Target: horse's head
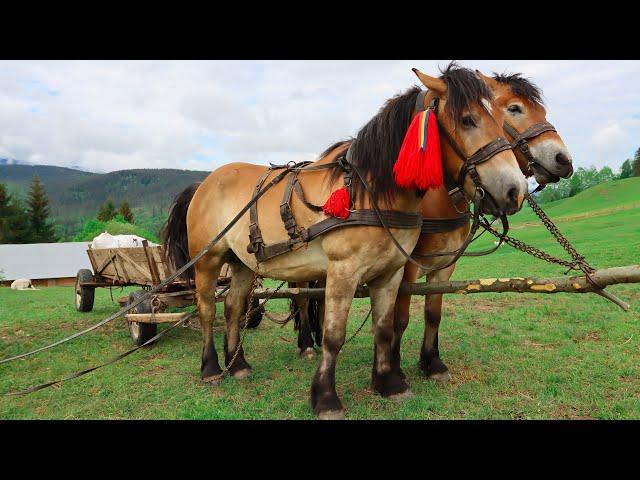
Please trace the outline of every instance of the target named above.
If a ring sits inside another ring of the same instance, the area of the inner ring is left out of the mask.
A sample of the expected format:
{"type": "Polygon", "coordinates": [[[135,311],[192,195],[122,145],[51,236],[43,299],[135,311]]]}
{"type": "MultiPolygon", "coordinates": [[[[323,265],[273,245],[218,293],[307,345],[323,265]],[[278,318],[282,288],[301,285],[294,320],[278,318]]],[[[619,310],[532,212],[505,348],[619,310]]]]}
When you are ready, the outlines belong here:
{"type": "Polygon", "coordinates": [[[572,159],[565,144],[552,125],[546,121],[546,111],[543,105],[541,91],[534,83],[518,74],[495,74],[491,78],[475,70],[493,91],[496,104],[504,114],[504,128],[509,140],[515,143],[514,153],[525,175],[535,175],[536,181],[541,185],[558,182],[562,178],[569,178],[573,173],[572,159]]]}
{"type": "Polygon", "coordinates": [[[503,111],[494,103],[493,94],[484,81],[472,71],[458,66],[452,62],[437,79],[414,69],[421,82],[429,89],[424,98],[424,108],[433,107],[438,120],[441,139],[442,159],[446,182],[446,187],[450,190],[457,187],[463,191],[466,197],[480,203],[483,211],[494,215],[515,213],[520,209],[527,190],[527,184],[503,131],[503,111]]]}

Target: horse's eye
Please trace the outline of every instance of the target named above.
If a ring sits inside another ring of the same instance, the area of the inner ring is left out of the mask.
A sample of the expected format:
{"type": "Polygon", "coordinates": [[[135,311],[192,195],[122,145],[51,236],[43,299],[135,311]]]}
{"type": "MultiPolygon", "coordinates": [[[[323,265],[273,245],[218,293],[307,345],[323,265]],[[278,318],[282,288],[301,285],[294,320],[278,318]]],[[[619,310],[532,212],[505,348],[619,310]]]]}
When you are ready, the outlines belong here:
{"type": "Polygon", "coordinates": [[[471,128],[472,127],[476,127],[476,125],[473,119],[470,115],[465,115],[464,117],[463,115],[462,122],[463,126],[471,128]]]}
{"type": "Polygon", "coordinates": [[[508,108],[508,111],[512,113],[522,113],[522,110],[520,106],[516,104],[512,105],[511,104],[508,108]]]}

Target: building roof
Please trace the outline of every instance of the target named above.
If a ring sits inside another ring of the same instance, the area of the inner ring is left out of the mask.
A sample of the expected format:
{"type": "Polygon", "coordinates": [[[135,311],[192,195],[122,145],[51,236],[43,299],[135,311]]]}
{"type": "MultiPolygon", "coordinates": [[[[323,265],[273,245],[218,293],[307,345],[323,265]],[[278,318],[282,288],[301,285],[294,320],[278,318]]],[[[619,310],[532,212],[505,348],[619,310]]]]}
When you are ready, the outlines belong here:
{"type": "Polygon", "coordinates": [[[93,269],[86,252],[89,242],[69,242],[64,243],[18,244],[0,244],[0,275],[6,280],[13,280],[18,278],[37,279],[46,279],[75,277],[79,268],[93,269]]]}

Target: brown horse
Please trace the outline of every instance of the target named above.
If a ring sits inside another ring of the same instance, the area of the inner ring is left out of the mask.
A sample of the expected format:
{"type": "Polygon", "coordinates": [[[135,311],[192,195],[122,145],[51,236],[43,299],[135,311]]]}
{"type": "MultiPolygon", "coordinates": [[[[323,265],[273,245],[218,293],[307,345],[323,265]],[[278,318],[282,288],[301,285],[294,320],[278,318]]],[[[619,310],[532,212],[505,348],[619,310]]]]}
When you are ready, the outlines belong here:
{"type": "MultiPolygon", "coordinates": [[[[546,113],[542,100],[542,92],[535,84],[519,74],[496,74],[489,78],[476,69],[477,74],[484,80],[493,92],[496,105],[503,111],[505,123],[511,128],[505,131],[509,140],[514,142],[514,136],[546,123],[546,113]]],[[[525,155],[520,147],[513,148],[522,172],[527,176],[534,176],[540,185],[557,182],[561,178],[569,178],[573,172],[571,157],[559,135],[554,130],[546,129],[527,142],[531,156],[525,155]]],[[[455,263],[442,271],[436,269],[445,266],[453,259],[450,255],[429,259],[420,255],[454,251],[460,248],[469,231],[468,220],[465,225],[439,233],[433,232],[422,234],[416,247],[419,262],[435,270],[427,276],[429,282],[449,280],[455,268],[455,263]]],[[[428,295],[425,300],[425,333],[420,362],[421,367],[429,378],[446,380],[450,377],[447,368],[438,356],[438,328],[441,317],[442,295],[428,295]]],[[[314,353],[314,342],[321,345],[322,301],[313,299],[301,304],[293,300],[292,311],[296,313],[296,328],[298,332],[298,346],[302,355],[310,359],[314,353]]],[[[423,199],[422,210],[424,217],[436,220],[461,218],[444,188],[427,192],[423,199]]],[[[397,300],[395,315],[400,338],[408,321],[410,296],[400,295],[397,300]]],[[[415,281],[419,269],[408,262],[403,276],[404,281],[415,281]]],[[[310,286],[323,287],[323,281],[316,281],[310,286]]],[[[537,133],[544,129],[537,129],[532,133],[537,133]]],[[[400,341],[394,345],[397,350],[400,341]]],[[[457,205],[460,210],[464,205],[457,205]]]]}
{"type": "MultiPolygon", "coordinates": [[[[266,277],[296,282],[326,278],[325,312],[323,325],[322,358],[311,386],[311,407],[320,418],[342,418],[344,408],[335,390],[335,372],[337,357],[345,339],[345,327],[356,286],[366,283],[369,287],[373,312],[374,342],[373,389],[384,396],[403,394],[409,387],[404,378],[392,369],[391,343],[394,338],[394,305],[406,259],[389,237],[390,232],[404,251],[412,252],[420,233],[420,228],[392,228],[388,231],[378,226],[354,226],[335,229],[291,251],[262,262],[246,250],[250,220],[246,214],[194,265],[197,300],[203,338],[201,378],[216,384],[220,379],[221,371],[212,333],[212,324],[215,314],[215,289],[221,266],[227,261],[233,270],[230,289],[225,299],[225,362],[234,378],[244,378],[251,372],[239,340],[239,321],[252,286],[253,272],[266,277]]],[[[266,167],[233,162],[212,172],[194,192],[188,188],[176,199],[167,222],[165,248],[177,268],[205,247],[251,199],[257,182],[265,174],[273,175],[266,167]]],[[[409,124],[415,114],[419,89],[415,87],[389,101],[359,132],[351,146],[350,164],[370,183],[371,195],[355,177],[353,181],[355,209],[368,209],[377,204],[383,209],[408,214],[419,214],[423,192],[399,189],[394,182],[393,167],[409,124]]],[[[414,70],[429,92],[424,102],[439,98],[437,117],[441,132],[447,132],[459,150],[472,154],[503,135],[503,113],[492,102],[490,89],[473,72],[451,65],[439,79],[414,70]]],[[[484,211],[491,214],[512,213],[520,209],[526,190],[526,181],[511,150],[500,150],[476,166],[484,192],[492,201],[482,203],[484,211]]],[[[260,198],[258,218],[266,245],[285,240],[288,234],[278,213],[285,186],[279,182],[260,198]]],[[[300,170],[299,181],[309,202],[321,204],[343,184],[342,172],[336,170],[300,170]]],[[[324,219],[324,214],[310,209],[295,195],[290,203],[297,224],[306,228],[324,219]]],[[[452,149],[444,148],[442,154],[443,171],[455,179],[465,163],[452,149]]],[[[329,164],[344,156],[347,146],[340,142],[312,166],[329,164]]],[[[479,202],[482,196],[472,178],[465,176],[461,186],[467,198],[479,202]]]]}
{"type": "MultiPolygon", "coordinates": [[[[487,77],[476,71],[490,87],[494,93],[496,106],[504,113],[506,122],[521,133],[546,122],[546,112],[541,100],[541,92],[536,85],[519,75],[498,75],[487,77]]],[[[513,149],[524,173],[530,175],[534,173],[539,184],[558,181],[560,176],[567,178],[572,174],[571,158],[560,136],[553,130],[546,130],[528,141],[534,161],[528,159],[518,147],[513,149]]],[[[449,252],[460,248],[469,231],[468,223],[450,232],[422,234],[414,251],[415,258],[429,267],[427,282],[447,281],[453,273],[456,264],[448,265],[452,256],[424,257],[437,252],[449,252]]],[[[425,328],[419,366],[428,378],[445,381],[451,378],[447,367],[441,359],[438,344],[438,333],[442,309],[442,294],[426,295],[424,308],[425,328]]],[[[458,211],[464,208],[463,204],[454,205],[444,189],[434,189],[426,193],[422,203],[422,213],[425,218],[454,218],[459,216],[458,211]]],[[[400,342],[409,320],[410,295],[398,295],[395,310],[393,350],[393,362],[397,369],[400,363],[400,342]]],[[[403,281],[414,282],[418,277],[419,269],[409,263],[404,268],[403,281]]]]}

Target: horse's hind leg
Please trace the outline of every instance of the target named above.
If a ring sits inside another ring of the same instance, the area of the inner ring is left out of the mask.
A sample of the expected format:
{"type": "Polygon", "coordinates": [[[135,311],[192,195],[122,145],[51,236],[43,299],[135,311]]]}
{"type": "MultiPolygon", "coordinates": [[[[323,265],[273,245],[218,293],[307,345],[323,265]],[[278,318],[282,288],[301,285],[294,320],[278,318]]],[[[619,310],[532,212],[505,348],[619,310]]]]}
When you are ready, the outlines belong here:
{"type": "Polygon", "coordinates": [[[217,280],[224,260],[218,255],[209,255],[204,257],[196,263],[195,272],[196,294],[199,315],[203,339],[203,348],[201,366],[201,377],[203,381],[216,385],[220,382],[222,371],[219,364],[213,336],[213,322],[215,318],[216,311],[215,296],[217,280]]]}
{"type": "MultiPolygon", "coordinates": [[[[419,366],[427,378],[439,381],[448,381],[451,377],[449,373],[448,368],[440,358],[438,344],[438,332],[441,319],[442,305],[442,294],[434,294],[425,296],[424,318],[425,316],[425,328],[422,348],[421,349],[419,366]]],[[[438,272],[431,277],[428,281],[447,281],[451,276],[455,267],[454,265],[442,271],[438,272]]]]}
{"type": "MultiPolygon", "coordinates": [[[[297,297],[291,300],[292,310],[295,310],[295,321],[298,331],[298,343],[299,353],[301,357],[312,358],[315,356],[314,341],[312,334],[310,320],[310,311],[309,313],[310,302],[308,298],[302,297],[297,297]]],[[[290,286],[306,288],[309,287],[309,283],[290,283],[290,286]]]]}
{"type": "Polygon", "coordinates": [[[236,378],[246,378],[251,372],[251,368],[244,356],[243,347],[239,344],[240,340],[240,320],[246,314],[247,304],[247,298],[251,293],[253,285],[254,275],[253,271],[238,261],[230,264],[232,274],[230,288],[224,302],[224,312],[226,324],[226,331],[224,339],[225,355],[225,365],[229,366],[235,355],[235,359],[229,368],[230,374],[236,378]]]}
{"type": "Polygon", "coordinates": [[[384,397],[397,398],[407,396],[411,394],[409,386],[399,367],[395,368],[393,355],[394,327],[394,310],[396,297],[403,273],[402,268],[392,274],[383,276],[376,279],[368,284],[371,298],[374,329],[374,362],[372,372],[372,388],[384,397]]]}
{"type": "MultiPolygon", "coordinates": [[[[403,379],[407,378],[401,368],[401,343],[403,335],[408,325],[410,314],[411,295],[404,295],[398,294],[396,298],[394,309],[394,333],[391,345],[391,366],[392,370],[397,372],[403,379]]],[[[409,263],[404,266],[402,281],[415,282],[418,275],[418,271],[417,267],[409,263]]]]}

